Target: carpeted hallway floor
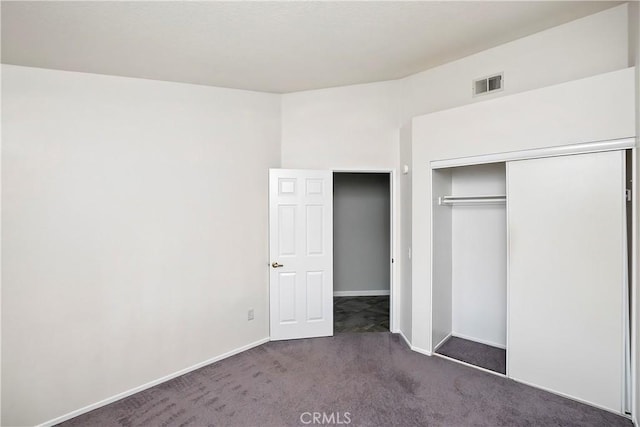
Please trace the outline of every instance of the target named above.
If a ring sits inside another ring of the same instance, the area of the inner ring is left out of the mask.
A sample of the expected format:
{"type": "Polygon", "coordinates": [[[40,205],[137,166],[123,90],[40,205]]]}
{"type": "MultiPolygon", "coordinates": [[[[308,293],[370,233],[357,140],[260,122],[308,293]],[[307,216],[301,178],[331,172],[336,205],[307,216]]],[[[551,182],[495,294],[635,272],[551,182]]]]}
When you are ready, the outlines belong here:
{"type": "Polygon", "coordinates": [[[289,341],[271,342],[180,377],[64,423],[65,427],[84,426],[293,426],[310,424],[314,412],[322,413],[336,424],[338,420],[354,426],[632,426],[631,422],[625,418],[441,358],[425,356],[410,350],[399,335],[388,333],[344,333],[332,337],[289,341]]]}
{"type": "Polygon", "coordinates": [[[356,297],[334,297],[334,333],[351,332],[389,332],[389,296],[358,296],[356,297]]]}

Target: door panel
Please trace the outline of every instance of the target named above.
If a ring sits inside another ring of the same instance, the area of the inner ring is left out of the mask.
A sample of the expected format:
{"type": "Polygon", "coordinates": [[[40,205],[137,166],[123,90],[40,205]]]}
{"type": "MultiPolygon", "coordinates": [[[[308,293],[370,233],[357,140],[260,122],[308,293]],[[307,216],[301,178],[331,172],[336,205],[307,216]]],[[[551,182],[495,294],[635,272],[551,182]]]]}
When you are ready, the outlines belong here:
{"type": "Polygon", "coordinates": [[[333,275],[332,226],[333,179],[331,171],[270,169],[270,262],[277,266],[270,266],[270,333],[272,340],[329,336],[333,335],[333,275]]]}
{"type": "Polygon", "coordinates": [[[607,152],[508,162],[507,202],[509,233],[509,315],[508,338],[508,375],[514,379],[557,392],[617,412],[622,411],[623,365],[624,238],[624,158],[622,150],[607,152]]]}

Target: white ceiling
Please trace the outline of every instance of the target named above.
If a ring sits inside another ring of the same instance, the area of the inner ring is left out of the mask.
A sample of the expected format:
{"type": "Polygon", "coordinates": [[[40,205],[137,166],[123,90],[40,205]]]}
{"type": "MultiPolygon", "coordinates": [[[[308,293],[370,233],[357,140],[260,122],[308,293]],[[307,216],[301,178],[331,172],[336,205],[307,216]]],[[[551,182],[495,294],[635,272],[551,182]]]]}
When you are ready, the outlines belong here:
{"type": "Polygon", "coordinates": [[[425,1],[393,2],[302,1],[298,2],[244,1],[220,2],[141,2],[112,1],[108,2],[2,1],[2,63],[181,82],[282,93],[400,78],[611,7],[621,3],[602,1],[429,2],[425,1]]]}

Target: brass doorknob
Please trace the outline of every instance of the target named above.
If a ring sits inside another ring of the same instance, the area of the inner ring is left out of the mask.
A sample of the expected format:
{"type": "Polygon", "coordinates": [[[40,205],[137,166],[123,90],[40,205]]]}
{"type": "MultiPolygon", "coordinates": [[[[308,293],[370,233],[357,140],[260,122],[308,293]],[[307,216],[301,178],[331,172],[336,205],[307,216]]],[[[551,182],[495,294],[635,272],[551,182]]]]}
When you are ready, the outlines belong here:
{"type": "Polygon", "coordinates": [[[274,262],[270,265],[274,268],[277,268],[285,266],[282,264],[277,263],[279,262],[274,262]]]}

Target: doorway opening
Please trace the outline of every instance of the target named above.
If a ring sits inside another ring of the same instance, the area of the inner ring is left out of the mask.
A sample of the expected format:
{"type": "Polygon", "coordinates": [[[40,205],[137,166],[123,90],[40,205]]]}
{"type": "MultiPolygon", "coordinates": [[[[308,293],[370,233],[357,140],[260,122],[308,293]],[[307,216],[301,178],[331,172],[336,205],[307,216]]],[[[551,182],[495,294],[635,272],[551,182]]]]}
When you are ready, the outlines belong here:
{"type": "Polygon", "coordinates": [[[333,221],[334,333],[355,332],[386,332],[390,330],[392,260],[392,189],[390,172],[333,172],[333,221]]]}

